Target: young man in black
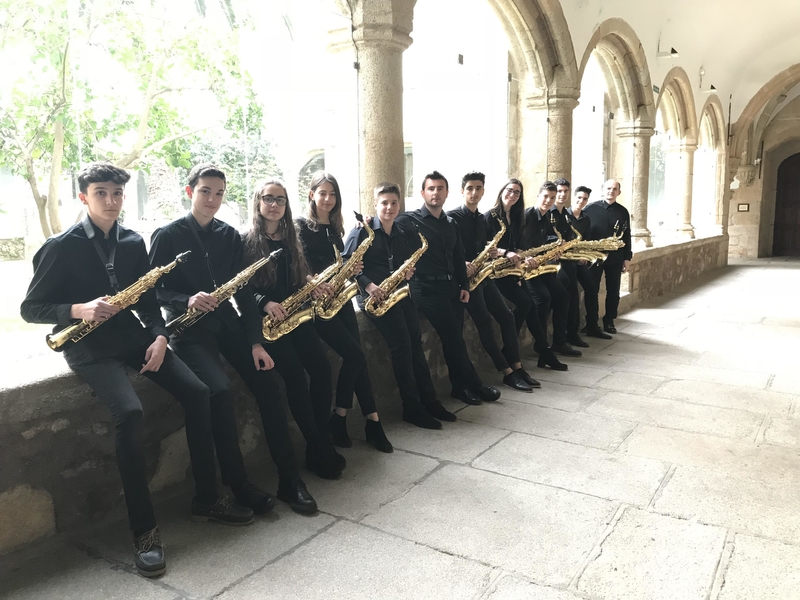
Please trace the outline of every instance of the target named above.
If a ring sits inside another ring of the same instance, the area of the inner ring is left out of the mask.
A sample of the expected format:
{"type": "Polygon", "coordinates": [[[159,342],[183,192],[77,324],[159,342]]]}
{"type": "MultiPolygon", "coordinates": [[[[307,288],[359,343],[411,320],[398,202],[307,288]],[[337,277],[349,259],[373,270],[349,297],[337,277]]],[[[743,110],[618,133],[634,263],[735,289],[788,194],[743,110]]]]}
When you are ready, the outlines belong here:
{"type": "Polygon", "coordinates": [[[116,434],[116,453],[131,527],[135,540],[135,562],[140,573],[150,578],[165,572],[166,564],[148,488],[144,441],[142,405],[127,376],[127,367],[135,369],[171,393],[185,407],[186,431],[196,489],[191,509],[192,517],[198,520],[211,519],[230,524],[247,524],[253,522],[253,510],[233,505],[219,496],[215,470],[208,388],[168,349],[165,325],[153,290],[146,292],[133,307],[141,321],[128,309],[122,310],[108,302],[109,297],[131,285],[150,270],[144,242],[140,235],[120,225],[117,220],[124,200],[124,187],[130,177],[125,171],[107,163],[91,163],[78,174],[81,202],[86,206],[87,214],[81,222],[46,241],[34,258],[34,275],[21,308],[22,317],[30,323],[55,323],[58,330],[82,320],[103,324],[76,343],[68,342],[63,351],[68,365],[85,381],[112,413],[116,434]]]}
{"type": "Polygon", "coordinates": [[[274,499],[248,482],[239,445],[234,409],[235,397],[232,384],[221,361],[220,354],[235,368],[257,400],[270,452],[279,472],[278,498],[288,503],[296,512],[316,512],[317,506],[300,478],[280,396],[273,360],[262,346],[261,319],[249,284],[234,294],[240,316],[229,301],[219,302],[210,292],[231,279],[246,267],[241,236],[234,228],[214,218],[224,198],[226,181],[224,173],[209,163],[192,168],[185,190],[192,203],[190,213],[155,231],[151,240],[150,259],[152,267],[166,264],[171,256],[188,250],[192,253],[183,268],[174,270],[159,281],[156,291],[159,302],[165,307],[169,320],[178,317],[190,307],[209,314],[172,340],[175,352],[210,389],[213,433],[219,457],[223,483],[230,486],[239,501],[251,507],[260,515],[274,508],[274,499]]]}
{"type": "MultiPolygon", "coordinates": [[[[606,260],[591,268],[598,288],[604,272],[606,277],[606,292],[605,313],[603,317],[603,330],[607,333],[613,334],[617,333],[614,323],[618,311],[621,276],[628,268],[633,257],[630,230],[630,218],[628,210],[616,201],[620,191],[620,183],[613,179],[605,182],[603,188],[604,199],[591,203],[584,209],[591,222],[592,239],[601,239],[622,233],[623,247],[609,253],[606,260]]],[[[587,328],[597,327],[597,322],[591,324],[587,323],[587,328]]]]}
{"type": "Polygon", "coordinates": [[[463,247],[457,225],[443,212],[443,205],[448,195],[448,182],[441,173],[434,171],[424,177],[421,194],[425,203],[421,208],[401,214],[396,221],[403,227],[412,229],[415,225],[421,234],[427,238],[429,248],[417,264],[414,277],[410,284],[411,294],[414,303],[423,313],[439,334],[452,385],[451,395],[468,404],[477,405],[484,401],[496,401],[501,394],[495,387],[483,385],[469,357],[462,333],[464,307],[470,297],[463,247]]]}
{"type": "MultiPolygon", "coordinates": [[[[525,392],[530,392],[541,385],[522,368],[515,319],[498,288],[492,280],[486,279],[470,293],[470,298],[466,308],[474,322],[484,348],[492,360],[497,370],[503,374],[503,383],[510,388],[525,392]],[[495,340],[492,316],[500,326],[503,343],[502,351],[495,340]]],[[[462,178],[461,192],[464,199],[464,205],[446,213],[458,225],[464,249],[468,278],[476,273],[477,269],[472,262],[484,249],[488,241],[484,216],[478,210],[478,206],[484,194],[485,174],[478,172],[470,172],[462,178]]],[[[497,255],[496,247],[491,254],[494,259],[497,255]]]]}
{"type": "MultiPolygon", "coordinates": [[[[577,279],[584,291],[584,303],[586,311],[586,326],[583,330],[588,336],[603,339],[611,339],[611,336],[601,330],[598,326],[599,311],[597,282],[593,273],[592,266],[585,261],[579,261],[576,272],[577,279]]],[[[592,190],[585,186],[578,186],[576,190],[572,206],[566,209],[572,220],[572,225],[581,235],[584,240],[592,240],[591,221],[584,211],[584,209],[588,203],[592,190]]]]}

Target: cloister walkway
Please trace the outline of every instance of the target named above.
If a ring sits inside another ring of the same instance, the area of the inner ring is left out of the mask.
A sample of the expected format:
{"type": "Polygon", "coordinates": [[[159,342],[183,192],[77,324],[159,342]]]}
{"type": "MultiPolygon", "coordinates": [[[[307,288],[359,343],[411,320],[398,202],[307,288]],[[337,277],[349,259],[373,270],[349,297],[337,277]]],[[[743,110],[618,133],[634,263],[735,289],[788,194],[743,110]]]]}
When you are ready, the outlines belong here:
{"type": "MultiPolygon", "coordinates": [[[[460,420],[435,433],[406,426],[388,406],[383,415],[396,453],[382,456],[359,441],[346,454],[349,465],[341,481],[328,482],[306,475],[323,513],[303,518],[280,506],[275,514],[243,529],[189,522],[187,496],[159,506],[161,528],[167,544],[168,573],[151,582],[135,575],[124,523],[59,538],[0,560],[0,597],[13,599],[204,598],[242,599],[281,598],[353,599],[357,598],[624,599],[800,599],[800,333],[800,260],[771,259],[738,263],[622,316],[613,342],[594,341],[582,359],[571,360],[568,374],[532,369],[544,387],[530,395],[506,391],[498,403],[469,408],[449,401],[460,420]]],[[[275,482],[266,476],[260,482],[274,489],[275,482]]]]}

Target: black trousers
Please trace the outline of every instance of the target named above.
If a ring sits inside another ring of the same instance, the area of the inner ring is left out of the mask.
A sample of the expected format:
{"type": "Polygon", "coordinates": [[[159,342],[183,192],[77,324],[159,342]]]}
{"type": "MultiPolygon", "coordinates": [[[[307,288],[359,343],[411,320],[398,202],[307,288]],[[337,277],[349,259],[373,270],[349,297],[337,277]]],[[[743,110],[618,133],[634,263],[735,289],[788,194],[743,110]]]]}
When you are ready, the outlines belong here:
{"type": "Polygon", "coordinates": [[[417,311],[410,298],[404,298],[379,319],[366,313],[383,337],[389,347],[395,379],[397,383],[404,411],[411,412],[419,409],[421,405],[430,405],[438,402],[430,371],[423,348],[417,311]]]}
{"type": "Polygon", "coordinates": [[[457,391],[466,389],[473,390],[481,387],[482,383],[469,356],[462,334],[464,304],[459,299],[459,289],[454,281],[443,281],[423,282],[414,280],[410,282],[411,296],[415,306],[422,312],[437,332],[439,336],[453,389],[457,391]]]}
{"type": "Polygon", "coordinates": [[[559,281],[556,273],[547,273],[526,281],[528,287],[539,314],[545,332],[551,309],[553,317],[553,346],[563,345],[566,341],[566,329],[569,298],[567,291],[559,281]]]}
{"type": "Polygon", "coordinates": [[[577,274],[578,266],[577,262],[568,260],[561,260],[561,269],[557,275],[558,280],[566,291],[568,300],[566,327],[566,335],[567,339],[574,339],[578,334],[580,319],[578,280],[577,274]]]}
{"type": "Polygon", "coordinates": [[[472,318],[478,332],[482,345],[489,355],[496,369],[501,372],[520,361],[519,345],[515,317],[503,298],[495,283],[490,280],[484,280],[470,295],[470,299],[465,308],[472,318]],[[499,348],[495,340],[493,318],[500,325],[503,348],[499,348]]]}
{"type": "Polygon", "coordinates": [[[289,406],[295,421],[310,447],[321,448],[333,448],[329,438],[329,423],[332,401],[332,385],[331,368],[320,339],[312,323],[307,322],[273,342],[264,345],[274,360],[277,370],[285,382],[289,406]],[[306,372],[310,378],[306,380],[306,372]]]}
{"type": "MultiPolygon", "coordinates": [[[[146,347],[140,346],[121,356],[114,356],[70,366],[95,392],[99,400],[110,409],[115,427],[117,461],[124,491],[130,527],[136,537],[154,528],[156,521],[148,486],[144,443],[143,408],[128,377],[126,366],[139,371],[144,363],[146,347]]],[[[210,411],[209,390],[169,348],[159,371],[145,373],[146,377],[174,396],[184,408],[186,433],[197,496],[202,502],[214,503],[218,496],[210,411]]]]}
{"type": "Polygon", "coordinates": [[[332,320],[327,321],[317,318],[314,323],[318,336],[343,359],[337,380],[335,400],[336,407],[350,409],[353,405],[353,394],[355,393],[364,416],[377,412],[375,400],[365,355],[361,346],[360,335],[356,316],[352,302],[347,302],[332,320]]]}
{"type": "Polygon", "coordinates": [[[606,289],[605,312],[603,319],[604,322],[610,321],[617,318],[620,298],[620,289],[622,270],[624,261],[624,257],[621,251],[609,252],[607,259],[601,263],[591,267],[591,271],[594,276],[598,291],[604,272],[606,279],[606,289]]]}
{"type": "Polygon", "coordinates": [[[235,392],[221,360],[220,353],[239,374],[256,400],[260,413],[266,440],[273,460],[277,467],[281,480],[289,481],[300,477],[288,428],[288,422],[282,405],[277,375],[274,371],[260,371],[255,368],[249,343],[239,322],[218,334],[197,326],[173,340],[172,344],[177,354],[211,390],[211,404],[212,426],[223,483],[234,487],[248,481],[240,448],[235,412],[235,392]]]}
{"type": "MultiPolygon", "coordinates": [[[[516,277],[508,276],[494,281],[501,294],[515,305],[513,312],[517,332],[521,331],[522,325],[526,324],[534,340],[534,349],[537,353],[541,353],[549,347],[545,326],[546,321],[542,321],[540,314],[533,300],[529,282],[522,282],[516,277]]],[[[537,282],[534,287],[538,286],[537,282]]]]}
{"type": "Polygon", "coordinates": [[[598,326],[599,313],[598,290],[597,282],[590,265],[583,265],[579,264],[577,268],[577,278],[584,292],[584,304],[586,312],[586,322],[588,330],[596,329],[598,326]]]}

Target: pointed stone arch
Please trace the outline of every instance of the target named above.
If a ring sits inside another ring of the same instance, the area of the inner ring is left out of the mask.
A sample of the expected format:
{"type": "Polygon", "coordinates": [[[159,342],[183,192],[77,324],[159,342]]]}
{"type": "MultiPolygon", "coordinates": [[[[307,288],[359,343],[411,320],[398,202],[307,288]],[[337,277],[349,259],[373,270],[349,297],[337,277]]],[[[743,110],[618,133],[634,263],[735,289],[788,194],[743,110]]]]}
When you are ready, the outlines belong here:
{"type": "Polygon", "coordinates": [[[712,94],[706,101],[700,113],[698,124],[698,147],[706,144],[716,152],[716,174],[714,198],[714,218],[717,228],[716,233],[724,233],[727,228],[728,205],[726,198],[729,185],[728,174],[728,167],[727,144],[728,138],[723,106],[717,94],[712,94]]]}
{"type": "Polygon", "coordinates": [[[666,75],[656,102],[656,110],[663,108],[666,126],[678,134],[679,138],[686,144],[696,144],[698,140],[698,128],[699,124],[695,107],[695,103],[689,78],[684,69],[680,67],[674,67],[666,75]]]}

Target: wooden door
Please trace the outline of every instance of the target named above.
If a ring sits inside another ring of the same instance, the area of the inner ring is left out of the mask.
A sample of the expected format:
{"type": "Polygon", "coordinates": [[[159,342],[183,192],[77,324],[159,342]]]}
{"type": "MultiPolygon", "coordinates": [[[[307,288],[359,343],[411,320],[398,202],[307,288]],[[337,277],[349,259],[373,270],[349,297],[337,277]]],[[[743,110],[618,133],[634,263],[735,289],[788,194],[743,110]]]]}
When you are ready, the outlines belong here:
{"type": "Polygon", "coordinates": [[[800,256],[800,152],[784,160],[778,169],[773,251],[773,256],[800,256]]]}

